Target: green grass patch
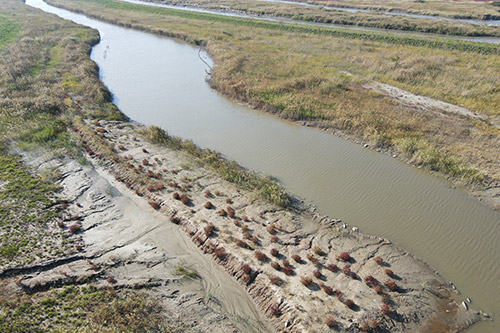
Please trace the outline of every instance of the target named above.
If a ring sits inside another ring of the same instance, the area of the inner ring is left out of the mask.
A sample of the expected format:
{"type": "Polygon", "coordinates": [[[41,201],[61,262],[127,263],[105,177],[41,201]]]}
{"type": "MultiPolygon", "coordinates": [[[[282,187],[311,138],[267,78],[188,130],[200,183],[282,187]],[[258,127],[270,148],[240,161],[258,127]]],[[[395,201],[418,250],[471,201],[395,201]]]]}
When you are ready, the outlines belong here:
{"type": "Polygon", "coordinates": [[[4,15],[0,15],[0,49],[1,49],[11,41],[18,35],[20,30],[19,26],[14,20],[10,19],[4,15]]]}
{"type": "Polygon", "coordinates": [[[178,265],[176,268],[175,273],[176,275],[180,275],[186,278],[190,278],[192,279],[200,277],[196,271],[197,270],[192,270],[185,267],[181,265],[178,265]]]}

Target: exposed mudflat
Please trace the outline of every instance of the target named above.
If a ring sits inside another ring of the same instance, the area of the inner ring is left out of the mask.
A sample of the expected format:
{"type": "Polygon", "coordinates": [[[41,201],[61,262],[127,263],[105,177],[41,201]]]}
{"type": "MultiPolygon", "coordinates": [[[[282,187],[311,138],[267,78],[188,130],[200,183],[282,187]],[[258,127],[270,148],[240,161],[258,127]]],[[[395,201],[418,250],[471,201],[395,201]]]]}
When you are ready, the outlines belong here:
{"type": "Polygon", "coordinates": [[[209,332],[268,332],[272,331],[242,287],[198,249],[179,227],[169,222],[165,216],[153,210],[145,201],[134,195],[101,167],[82,166],[73,160],[58,160],[48,154],[39,157],[26,156],[26,160],[40,170],[58,170],[61,175],[61,198],[68,202],[67,214],[79,217],[77,224],[81,225],[83,232],[74,235],[83,245],[80,251],[68,257],[48,262],[40,262],[28,267],[22,267],[1,274],[7,276],[17,276],[17,284],[12,287],[28,290],[42,290],[55,286],[92,281],[104,288],[111,285],[116,289],[143,289],[161,300],[166,310],[177,315],[176,320],[195,327],[192,331],[209,332]],[[184,275],[179,267],[196,272],[198,276],[193,278],[184,275]],[[111,275],[114,279],[113,284],[106,281],[111,275]]]}
{"type": "MultiPolygon", "coordinates": [[[[137,133],[138,124],[101,121],[93,124],[85,123],[75,126],[89,153],[100,161],[101,165],[94,176],[79,170],[82,175],[68,183],[83,184],[94,178],[92,187],[77,191],[81,202],[86,253],[97,262],[107,265],[119,284],[130,286],[137,284],[154,283],[186,293],[206,306],[199,292],[193,291],[193,283],[181,284],[171,272],[178,263],[195,268],[202,276],[208,290],[222,280],[226,289],[233,289],[223,276],[214,278],[212,263],[217,263],[243,287],[275,329],[296,332],[326,330],[326,318],[336,319],[336,329],[355,331],[369,324],[383,331],[415,331],[438,327],[448,331],[464,328],[480,319],[479,312],[465,309],[454,300],[455,289],[426,264],[385,239],[363,235],[339,221],[313,213],[314,209],[299,208],[288,210],[272,206],[256,198],[255,194],[235,186],[201,165],[186,153],[149,143],[137,133]],[[341,259],[342,251],[351,255],[349,260],[341,259]],[[112,161],[107,157],[110,151],[116,154],[112,161]],[[202,255],[195,247],[195,243],[206,254],[202,255]],[[374,257],[381,257],[382,263],[378,264],[374,257]],[[293,259],[294,254],[302,257],[298,261],[293,259]],[[187,198],[184,203],[179,199],[183,195],[187,198]],[[116,178],[110,183],[110,174],[116,178]]],[[[245,309],[236,295],[222,294],[221,301],[240,309],[245,309]]]]}

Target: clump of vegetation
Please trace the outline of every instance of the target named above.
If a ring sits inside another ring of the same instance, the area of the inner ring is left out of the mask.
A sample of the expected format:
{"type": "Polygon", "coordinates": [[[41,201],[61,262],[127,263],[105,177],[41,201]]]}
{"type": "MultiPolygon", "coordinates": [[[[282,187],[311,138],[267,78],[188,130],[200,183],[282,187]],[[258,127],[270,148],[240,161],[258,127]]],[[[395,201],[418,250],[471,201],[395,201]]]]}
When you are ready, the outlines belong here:
{"type": "Polygon", "coordinates": [[[280,255],[279,250],[275,248],[273,248],[270,250],[270,254],[275,257],[281,256],[280,255]]]}
{"type": "Polygon", "coordinates": [[[295,254],[291,256],[294,261],[298,263],[301,263],[302,261],[301,257],[299,256],[301,255],[295,254]]]}
{"type": "Polygon", "coordinates": [[[199,276],[198,273],[195,271],[197,270],[189,269],[181,265],[178,265],[175,270],[175,274],[180,275],[186,278],[191,278],[191,279],[200,277],[199,276]]]}
{"type": "Polygon", "coordinates": [[[326,268],[329,270],[334,273],[337,273],[339,270],[338,266],[334,264],[328,264],[327,263],[326,268]]]}
{"type": "Polygon", "coordinates": [[[397,281],[391,280],[384,282],[384,284],[389,290],[393,291],[397,291],[399,287],[398,286],[396,282],[397,281]]]}
{"type": "Polygon", "coordinates": [[[275,269],[276,270],[280,271],[281,269],[281,267],[279,263],[275,261],[271,263],[271,267],[275,269]]]}
{"type": "Polygon", "coordinates": [[[264,262],[268,260],[268,256],[264,253],[260,251],[256,251],[255,254],[256,257],[259,261],[264,262]]]}
{"type": "Polygon", "coordinates": [[[304,276],[303,275],[300,279],[300,281],[304,286],[309,287],[312,283],[313,282],[312,278],[304,276]]]}
{"type": "Polygon", "coordinates": [[[332,316],[328,316],[325,321],[326,326],[332,329],[336,327],[338,324],[337,320],[333,317],[332,316]]]}
{"type": "Polygon", "coordinates": [[[341,253],[340,253],[338,257],[339,259],[344,261],[347,262],[351,260],[351,257],[348,252],[343,252],[341,253]]]}
{"type": "Polygon", "coordinates": [[[382,265],[383,264],[383,260],[380,256],[376,256],[374,259],[374,260],[378,265],[382,265]]]}
{"type": "Polygon", "coordinates": [[[221,259],[225,258],[225,257],[227,254],[224,248],[222,247],[218,247],[214,249],[214,254],[217,258],[221,259]]]}
{"type": "Polygon", "coordinates": [[[392,277],[394,276],[394,272],[390,269],[385,269],[384,271],[386,275],[390,276],[388,277],[392,277]]]}
{"type": "Polygon", "coordinates": [[[283,266],[282,269],[283,273],[288,276],[290,276],[294,274],[294,270],[293,269],[291,266],[283,266]]]}
{"type": "Polygon", "coordinates": [[[271,275],[273,276],[269,276],[269,279],[272,284],[276,285],[280,285],[282,282],[281,278],[277,276],[271,275]]]}
{"type": "Polygon", "coordinates": [[[204,230],[205,235],[208,237],[210,237],[213,233],[215,229],[215,225],[214,225],[211,223],[210,223],[206,225],[203,230],[204,230]]]}

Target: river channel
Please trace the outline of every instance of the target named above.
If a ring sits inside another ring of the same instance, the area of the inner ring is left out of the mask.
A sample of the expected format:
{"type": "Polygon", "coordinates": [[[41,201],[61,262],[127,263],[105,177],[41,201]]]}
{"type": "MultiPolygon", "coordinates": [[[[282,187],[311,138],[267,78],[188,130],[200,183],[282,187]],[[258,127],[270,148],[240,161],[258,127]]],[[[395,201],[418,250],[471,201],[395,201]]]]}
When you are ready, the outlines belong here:
{"type": "MultiPolygon", "coordinates": [[[[171,134],[193,140],[197,145],[218,151],[248,168],[275,176],[290,192],[316,205],[319,212],[342,220],[366,233],[388,238],[427,262],[449,280],[453,282],[462,293],[462,300],[470,296],[472,308],[484,311],[496,318],[500,317],[499,297],[500,293],[500,214],[485,206],[462,191],[452,188],[451,184],[428,173],[339,137],[309,128],[300,127],[275,117],[229,101],[210,88],[205,80],[207,67],[200,59],[200,55],[211,64],[207,55],[190,45],[144,33],[107,24],[46,5],[42,0],[26,0],[27,4],[99,30],[102,41],[93,48],[91,57],[99,65],[101,78],[113,94],[115,103],[130,118],[146,125],[159,125],[171,134]]],[[[499,332],[500,326],[494,322],[485,322],[475,326],[471,332],[499,332]]]]}

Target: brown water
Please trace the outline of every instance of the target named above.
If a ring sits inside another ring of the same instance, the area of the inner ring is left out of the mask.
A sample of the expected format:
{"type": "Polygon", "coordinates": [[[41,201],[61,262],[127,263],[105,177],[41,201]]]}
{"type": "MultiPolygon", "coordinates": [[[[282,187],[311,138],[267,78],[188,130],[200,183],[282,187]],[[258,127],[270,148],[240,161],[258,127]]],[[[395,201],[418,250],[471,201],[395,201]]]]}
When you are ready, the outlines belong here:
{"type": "MultiPolygon", "coordinates": [[[[385,237],[399,244],[428,263],[456,285],[463,295],[472,299],[471,307],[500,318],[500,240],[500,213],[493,211],[461,191],[452,189],[448,183],[425,172],[353,143],[313,129],[299,127],[282,120],[231,102],[211,90],[205,81],[206,65],[198,58],[198,50],[189,45],[100,22],[45,5],[41,0],[27,0],[28,4],[52,11],[63,17],[99,30],[103,41],[93,49],[92,57],[100,66],[102,79],[115,96],[115,102],[123,112],[133,119],[147,125],[160,125],[172,134],[191,139],[198,145],[219,151],[248,168],[274,175],[293,193],[315,204],[320,212],[341,219],[365,233],[385,237]]],[[[483,332],[499,332],[500,326],[493,321],[477,325],[472,331],[483,332]]]]}

